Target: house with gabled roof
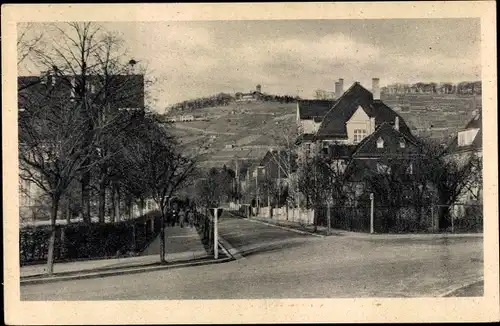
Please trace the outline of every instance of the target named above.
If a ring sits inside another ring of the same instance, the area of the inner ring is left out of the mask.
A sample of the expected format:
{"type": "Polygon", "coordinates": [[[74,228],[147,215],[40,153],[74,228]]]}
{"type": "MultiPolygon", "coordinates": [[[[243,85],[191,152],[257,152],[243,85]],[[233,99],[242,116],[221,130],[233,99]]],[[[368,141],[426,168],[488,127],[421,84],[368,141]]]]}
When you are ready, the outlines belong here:
{"type": "Polygon", "coordinates": [[[372,92],[363,87],[359,82],[355,82],[352,86],[334,101],[309,101],[305,102],[299,101],[297,105],[297,121],[299,125],[299,135],[297,139],[300,149],[300,157],[311,155],[333,143],[344,145],[356,145],[371,134],[384,123],[391,125],[397,124],[398,131],[404,134],[406,138],[416,141],[404,119],[382,101],[380,99],[379,78],[373,78],[372,92]]]}
{"type": "Polygon", "coordinates": [[[482,156],[482,116],[481,112],[474,112],[473,117],[467,124],[463,129],[459,130],[457,134],[453,139],[446,150],[447,154],[457,157],[463,154],[474,154],[482,156]]]}
{"type": "Polygon", "coordinates": [[[299,100],[297,103],[297,125],[299,136],[298,141],[301,142],[303,141],[308,142],[313,140],[315,135],[319,128],[324,117],[329,110],[333,107],[336,102],[335,100],[299,100]]]}
{"type": "MultiPolygon", "coordinates": [[[[466,125],[463,129],[459,130],[457,134],[446,149],[445,154],[447,158],[462,164],[466,162],[474,157],[482,159],[482,113],[477,111],[473,113],[473,117],[466,125]]],[[[478,177],[473,180],[470,185],[467,186],[464,191],[459,197],[457,201],[461,203],[465,203],[473,201],[480,202],[482,201],[482,179],[480,175],[483,171],[475,171],[478,173],[478,177]]]]}
{"type": "Polygon", "coordinates": [[[403,172],[409,175],[415,173],[419,166],[413,166],[413,159],[421,158],[423,154],[419,142],[399,129],[398,123],[392,124],[384,121],[381,125],[377,126],[373,132],[356,144],[328,143],[319,154],[328,157],[334,168],[341,169],[339,172],[344,172],[347,168],[352,168],[351,175],[351,182],[347,186],[354,194],[353,199],[361,195],[364,191],[366,185],[364,180],[367,174],[373,172],[381,174],[391,173],[391,168],[388,164],[389,162],[398,163],[400,168],[404,168],[403,172]]]}

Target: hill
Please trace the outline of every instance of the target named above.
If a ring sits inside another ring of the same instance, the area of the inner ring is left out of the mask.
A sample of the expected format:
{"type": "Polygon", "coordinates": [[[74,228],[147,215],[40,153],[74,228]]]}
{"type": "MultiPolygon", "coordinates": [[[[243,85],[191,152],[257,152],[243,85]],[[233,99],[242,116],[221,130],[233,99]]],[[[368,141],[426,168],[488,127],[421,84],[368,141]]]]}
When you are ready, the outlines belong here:
{"type": "Polygon", "coordinates": [[[482,109],[481,100],[481,96],[477,95],[435,94],[404,94],[400,95],[390,94],[382,94],[381,99],[403,117],[410,126],[415,134],[421,136],[425,136],[446,141],[455,135],[459,129],[463,128],[472,117],[473,111],[482,109]]]}
{"type": "Polygon", "coordinates": [[[204,120],[198,121],[175,122],[171,124],[173,134],[179,137],[182,143],[192,148],[201,148],[200,166],[221,166],[237,158],[253,161],[260,159],[272,145],[276,145],[273,139],[277,129],[295,127],[296,111],[296,103],[258,102],[233,102],[228,105],[205,108],[198,110],[197,114],[203,116],[204,120]]]}
{"type": "MultiPolygon", "coordinates": [[[[230,163],[236,158],[249,161],[257,161],[262,158],[270,146],[276,145],[274,140],[278,130],[294,128],[296,119],[296,103],[285,103],[260,101],[252,102],[237,102],[231,101],[225,105],[201,108],[195,111],[197,116],[201,116],[204,120],[179,122],[170,124],[172,132],[180,138],[181,142],[187,145],[190,149],[201,150],[200,165],[204,167],[219,166],[230,163]]],[[[408,94],[404,95],[382,94],[382,100],[400,114],[410,126],[415,134],[419,136],[428,136],[445,141],[454,136],[459,129],[464,127],[471,118],[473,109],[481,109],[481,101],[479,96],[448,94],[408,94]]]]}

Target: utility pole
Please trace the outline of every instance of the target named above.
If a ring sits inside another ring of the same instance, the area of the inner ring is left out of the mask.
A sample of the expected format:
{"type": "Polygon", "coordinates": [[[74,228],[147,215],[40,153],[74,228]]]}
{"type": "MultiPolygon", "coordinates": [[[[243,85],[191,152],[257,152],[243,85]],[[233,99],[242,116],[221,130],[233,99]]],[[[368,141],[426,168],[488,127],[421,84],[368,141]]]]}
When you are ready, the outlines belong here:
{"type": "Polygon", "coordinates": [[[374,194],[372,193],[370,193],[370,233],[373,234],[374,232],[374,194]]]}
{"type": "MultiPolygon", "coordinates": [[[[280,208],[281,206],[280,198],[281,192],[281,172],[280,174],[281,168],[281,164],[278,164],[278,199],[277,208],[280,208]]],[[[280,160],[281,159],[280,150],[278,147],[278,160],[280,160]]]]}
{"type": "Polygon", "coordinates": [[[218,212],[219,208],[214,208],[214,258],[217,259],[218,259],[218,212]]]}
{"type": "Polygon", "coordinates": [[[240,202],[239,195],[240,191],[239,186],[239,171],[238,160],[236,157],[235,164],[235,174],[236,192],[235,190],[236,195],[238,210],[239,208],[240,202]]]}
{"type": "Polygon", "coordinates": [[[330,204],[330,200],[328,200],[327,203],[327,235],[330,235],[331,231],[331,218],[330,209],[331,205],[330,204]]]}

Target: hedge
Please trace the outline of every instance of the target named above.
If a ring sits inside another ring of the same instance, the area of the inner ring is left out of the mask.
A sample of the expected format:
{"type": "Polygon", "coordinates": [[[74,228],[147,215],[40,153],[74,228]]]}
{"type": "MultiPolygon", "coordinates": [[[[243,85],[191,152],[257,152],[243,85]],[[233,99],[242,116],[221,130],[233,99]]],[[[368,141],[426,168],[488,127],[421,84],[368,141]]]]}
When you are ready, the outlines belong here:
{"type": "MultiPolygon", "coordinates": [[[[135,219],[113,223],[77,223],[66,225],[57,225],[56,230],[56,239],[54,251],[54,258],[56,262],[68,261],[84,259],[91,259],[106,258],[136,255],[146,248],[149,243],[158,235],[161,225],[161,212],[154,211],[135,219]],[[154,230],[151,229],[150,220],[154,220],[154,230]]],[[[20,265],[42,263],[47,261],[48,245],[50,234],[50,226],[43,226],[39,227],[27,227],[20,229],[20,265]]]]}

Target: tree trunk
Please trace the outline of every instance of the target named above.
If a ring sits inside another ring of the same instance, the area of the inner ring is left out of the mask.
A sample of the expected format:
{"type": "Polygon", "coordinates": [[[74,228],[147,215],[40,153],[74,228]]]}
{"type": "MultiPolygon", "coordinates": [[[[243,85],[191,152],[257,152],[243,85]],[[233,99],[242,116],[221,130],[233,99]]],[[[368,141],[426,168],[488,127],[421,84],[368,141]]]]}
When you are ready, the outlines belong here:
{"type": "Polygon", "coordinates": [[[164,208],[161,208],[161,219],[160,238],[160,261],[161,263],[165,263],[165,212],[164,208]]]}
{"type": "Polygon", "coordinates": [[[133,205],[132,198],[129,197],[127,200],[127,205],[128,219],[132,219],[132,213],[133,205]]]}
{"type": "Polygon", "coordinates": [[[115,184],[115,187],[113,195],[114,201],[113,210],[115,218],[115,222],[120,221],[120,190],[115,184]]]}
{"type": "Polygon", "coordinates": [[[135,252],[137,248],[137,234],[136,225],[134,222],[132,225],[132,248],[131,248],[133,252],[135,252]]]}
{"type": "Polygon", "coordinates": [[[106,194],[106,186],[104,182],[100,182],[99,187],[99,193],[98,198],[99,206],[98,215],[99,223],[105,223],[105,214],[106,194]]]}
{"type": "Polygon", "coordinates": [[[71,222],[71,214],[70,205],[69,200],[65,206],[66,210],[65,212],[67,225],[69,225],[71,222]]]}
{"type": "Polygon", "coordinates": [[[115,199],[116,188],[114,184],[112,184],[111,191],[111,222],[114,223],[116,222],[117,218],[117,213],[115,208],[116,206],[116,197],[115,199]]]}
{"type": "Polygon", "coordinates": [[[143,198],[140,199],[139,212],[139,216],[143,216],[144,214],[144,210],[145,202],[143,198]]]}
{"type": "Polygon", "coordinates": [[[91,223],[90,210],[90,193],[89,188],[90,178],[90,174],[89,172],[85,172],[83,176],[81,185],[82,187],[81,191],[82,191],[81,195],[82,197],[82,217],[84,222],[87,223],[91,223]]]}
{"type": "Polygon", "coordinates": [[[49,240],[47,260],[47,272],[48,276],[53,274],[54,257],[55,246],[56,230],[56,225],[57,215],[59,203],[59,199],[52,199],[51,216],[51,232],[49,240]]]}

